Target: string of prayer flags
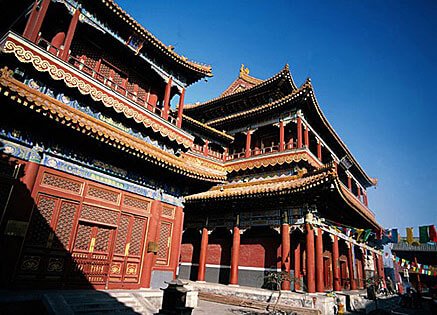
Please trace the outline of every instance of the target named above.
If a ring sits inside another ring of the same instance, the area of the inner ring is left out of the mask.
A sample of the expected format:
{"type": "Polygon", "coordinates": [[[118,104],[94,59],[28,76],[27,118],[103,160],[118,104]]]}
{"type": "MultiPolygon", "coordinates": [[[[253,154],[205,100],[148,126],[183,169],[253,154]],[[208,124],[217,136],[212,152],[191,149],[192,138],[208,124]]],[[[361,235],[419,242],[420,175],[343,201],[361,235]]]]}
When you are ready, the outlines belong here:
{"type": "Polygon", "coordinates": [[[433,276],[437,276],[437,266],[427,265],[422,264],[408,261],[408,260],[402,258],[396,257],[392,260],[394,261],[399,265],[405,269],[409,269],[410,271],[426,275],[433,276]]]}

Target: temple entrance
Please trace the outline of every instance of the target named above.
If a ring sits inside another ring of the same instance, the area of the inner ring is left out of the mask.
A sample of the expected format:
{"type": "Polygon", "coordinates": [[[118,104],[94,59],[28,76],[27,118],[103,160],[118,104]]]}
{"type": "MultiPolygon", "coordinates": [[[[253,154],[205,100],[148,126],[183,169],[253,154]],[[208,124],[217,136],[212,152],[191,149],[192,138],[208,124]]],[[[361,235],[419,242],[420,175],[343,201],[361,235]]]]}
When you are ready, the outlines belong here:
{"type": "Polygon", "coordinates": [[[349,290],[350,284],[349,274],[348,269],[348,263],[347,258],[343,255],[339,257],[340,265],[340,273],[341,283],[341,287],[346,290],[349,290]]]}
{"type": "Polygon", "coordinates": [[[109,283],[118,283],[117,287],[127,288],[139,282],[143,249],[143,242],[147,228],[147,218],[132,215],[127,213],[123,213],[120,219],[112,259],[109,270],[110,273],[109,278],[109,283]]]}
{"type": "Polygon", "coordinates": [[[99,286],[106,285],[108,280],[110,251],[111,252],[113,245],[113,240],[115,228],[107,226],[88,223],[86,222],[79,222],[73,248],[72,256],[75,263],[74,267],[83,274],[90,284],[99,286]]]}
{"type": "Polygon", "coordinates": [[[332,287],[333,280],[332,279],[332,262],[331,255],[330,253],[326,251],[324,254],[323,260],[324,270],[324,286],[325,290],[330,290],[334,289],[332,287]]]}

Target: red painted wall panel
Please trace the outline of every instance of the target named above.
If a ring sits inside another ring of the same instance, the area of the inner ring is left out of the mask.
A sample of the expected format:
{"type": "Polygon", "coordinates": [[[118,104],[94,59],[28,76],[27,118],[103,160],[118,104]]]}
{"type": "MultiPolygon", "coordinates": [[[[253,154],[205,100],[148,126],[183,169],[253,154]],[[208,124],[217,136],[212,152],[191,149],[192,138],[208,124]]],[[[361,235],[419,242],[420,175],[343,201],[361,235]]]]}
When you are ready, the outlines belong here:
{"type": "Polygon", "coordinates": [[[181,257],[180,261],[182,262],[191,263],[193,258],[193,244],[182,244],[181,249],[181,257]]]}

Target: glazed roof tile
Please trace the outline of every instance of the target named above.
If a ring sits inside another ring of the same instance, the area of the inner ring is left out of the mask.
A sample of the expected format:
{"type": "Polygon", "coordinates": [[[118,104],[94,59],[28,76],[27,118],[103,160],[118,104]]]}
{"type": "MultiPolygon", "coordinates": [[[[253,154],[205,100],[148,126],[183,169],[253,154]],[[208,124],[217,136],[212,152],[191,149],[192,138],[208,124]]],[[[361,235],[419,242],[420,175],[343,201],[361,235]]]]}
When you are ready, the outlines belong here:
{"type": "Polygon", "coordinates": [[[212,77],[212,69],[210,65],[206,65],[193,61],[187,59],[187,58],[176,53],[171,46],[167,46],[154,36],[151,32],[146,29],[138,22],[124,10],[113,0],[101,0],[101,2],[107,6],[111,10],[121,19],[141,35],[143,35],[145,40],[149,42],[164,53],[166,55],[178,63],[190,69],[201,73],[207,76],[212,77]]]}
{"type": "Polygon", "coordinates": [[[231,94],[221,95],[211,100],[202,103],[194,104],[187,104],[184,106],[184,110],[187,115],[190,115],[190,112],[194,112],[194,110],[198,110],[213,106],[215,104],[228,101],[231,99],[239,97],[243,97],[250,93],[254,92],[264,87],[277,80],[284,77],[288,80],[294,91],[297,87],[293,79],[289,70],[289,66],[290,65],[286,64],[283,69],[276,74],[270,78],[263,81],[247,89],[242,90],[231,94]]]}
{"type": "Polygon", "coordinates": [[[187,202],[191,202],[199,200],[214,199],[223,199],[239,197],[252,196],[260,194],[266,195],[273,194],[281,194],[304,190],[318,185],[328,181],[329,177],[333,175],[332,169],[327,169],[320,172],[316,172],[310,175],[304,175],[300,177],[297,175],[280,177],[273,179],[264,179],[241,183],[220,185],[215,186],[208,191],[188,196],[185,198],[187,202]]]}
{"type": "Polygon", "coordinates": [[[242,111],[223,117],[212,120],[207,122],[206,125],[213,126],[225,122],[236,120],[243,117],[246,118],[250,116],[257,115],[262,113],[282,106],[286,104],[290,101],[300,96],[304,95],[309,86],[309,85],[304,84],[301,88],[294,90],[289,94],[279,99],[269,103],[261,105],[257,107],[248,110],[242,111]]]}
{"type": "Polygon", "coordinates": [[[309,85],[310,89],[309,90],[309,95],[315,110],[317,114],[323,123],[342,148],[346,153],[348,157],[353,163],[357,168],[364,178],[368,183],[368,187],[377,185],[377,179],[369,176],[364,170],[352,154],[347,146],[339,136],[335,130],[329,122],[323,112],[318,102],[313,88],[310,79],[308,78],[305,84],[309,85]]]}

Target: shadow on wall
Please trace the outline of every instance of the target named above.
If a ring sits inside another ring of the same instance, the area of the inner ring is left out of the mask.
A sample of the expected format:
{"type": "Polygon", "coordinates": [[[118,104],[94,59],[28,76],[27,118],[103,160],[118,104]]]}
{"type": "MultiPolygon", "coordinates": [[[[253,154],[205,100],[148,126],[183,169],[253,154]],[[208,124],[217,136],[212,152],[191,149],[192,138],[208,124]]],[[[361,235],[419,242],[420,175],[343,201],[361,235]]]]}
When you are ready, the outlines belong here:
{"type": "MultiPolygon", "coordinates": [[[[135,313],[133,309],[119,302],[107,293],[94,291],[98,296],[91,294],[90,290],[95,290],[96,285],[105,286],[109,267],[107,260],[100,260],[93,255],[92,227],[85,224],[85,228],[90,230],[89,237],[81,240],[74,238],[77,231],[75,224],[76,209],[72,203],[46,194],[41,194],[34,200],[29,189],[33,184],[36,174],[32,168],[37,165],[17,160],[0,152],[0,251],[2,255],[0,262],[0,314],[47,314],[47,307],[61,295],[64,302],[72,309],[80,307],[83,311],[87,304],[86,298],[92,298],[95,303],[88,304],[96,310],[110,309],[135,313]],[[88,291],[61,291],[57,289],[79,289],[88,291]],[[77,249],[73,258],[72,248],[77,249]]],[[[0,151],[4,152],[4,145],[0,141],[0,151]]]]}

